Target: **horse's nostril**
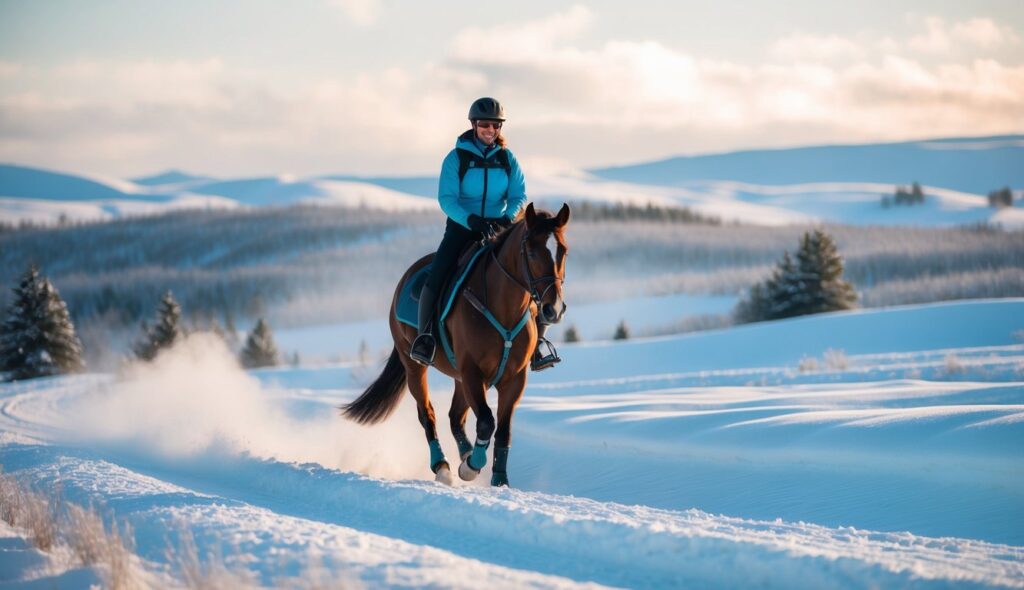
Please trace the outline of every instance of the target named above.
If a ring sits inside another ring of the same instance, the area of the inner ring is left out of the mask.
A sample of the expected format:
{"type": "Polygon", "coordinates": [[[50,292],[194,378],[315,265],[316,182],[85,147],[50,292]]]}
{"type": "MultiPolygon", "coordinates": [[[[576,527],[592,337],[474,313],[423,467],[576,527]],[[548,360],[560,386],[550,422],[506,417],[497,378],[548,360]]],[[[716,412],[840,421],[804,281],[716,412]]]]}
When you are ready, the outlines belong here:
{"type": "Polygon", "coordinates": [[[557,313],[555,310],[553,305],[549,304],[544,304],[542,307],[542,313],[545,319],[549,321],[553,321],[557,317],[557,313]]]}

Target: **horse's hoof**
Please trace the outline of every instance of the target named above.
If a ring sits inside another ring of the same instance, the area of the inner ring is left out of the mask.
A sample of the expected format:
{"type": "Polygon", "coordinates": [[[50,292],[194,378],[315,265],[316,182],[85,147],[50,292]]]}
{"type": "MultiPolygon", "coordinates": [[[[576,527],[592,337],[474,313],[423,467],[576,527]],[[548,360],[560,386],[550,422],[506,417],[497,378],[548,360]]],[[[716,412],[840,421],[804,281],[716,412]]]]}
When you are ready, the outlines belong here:
{"type": "Polygon", "coordinates": [[[451,470],[446,463],[438,468],[435,474],[435,481],[451,487],[454,482],[451,470]]]}
{"type": "Polygon", "coordinates": [[[509,487],[509,483],[507,473],[501,472],[492,472],[491,486],[496,487],[509,487]]]}
{"type": "Polygon", "coordinates": [[[468,457],[462,461],[458,470],[459,477],[464,481],[472,481],[480,474],[480,470],[473,469],[469,464],[468,457]]]}

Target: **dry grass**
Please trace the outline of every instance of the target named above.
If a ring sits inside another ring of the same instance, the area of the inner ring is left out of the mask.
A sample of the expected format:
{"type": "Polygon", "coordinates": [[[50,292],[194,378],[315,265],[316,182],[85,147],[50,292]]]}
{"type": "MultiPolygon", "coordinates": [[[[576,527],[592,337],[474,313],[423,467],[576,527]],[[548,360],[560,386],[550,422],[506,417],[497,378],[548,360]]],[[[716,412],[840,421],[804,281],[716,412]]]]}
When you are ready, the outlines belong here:
{"type": "Polygon", "coordinates": [[[178,573],[186,588],[193,590],[246,590],[260,587],[255,575],[246,569],[228,567],[219,552],[214,552],[201,556],[193,534],[183,523],[179,523],[178,541],[177,547],[169,548],[166,554],[168,561],[178,573]]]}
{"type": "Polygon", "coordinates": [[[113,590],[130,590],[149,587],[144,581],[144,574],[134,555],[131,530],[126,526],[122,532],[115,523],[108,528],[99,514],[93,509],[87,509],[72,503],[61,502],[56,496],[50,497],[29,488],[10,475],[0,474],[0,515],[6,523],[25,532],[34,547],[55,557],[70,556],[69,562],[61,565],[70,567],[79,566],[94,567],[102,580],[105,588],[113,590]]]}
{"type": "Polygon", "coordinates": [[[801,373],[812,373],[820,371],[820,363],[816,357],[805,356],[801,358],[798,364],[798,371],[801,373]]]}
{"type": "Polygon", "coordinates": [[[57,516],[53,506],[46,497],[27,488],[11,476],[0,474],[0,514],[5,522],[11,526],[27,531],[31,541],[35,547],[45,552],[50,551],[56,542],[58,534],[57,516]]]}
{"type": "Polygon", "coordinates": [[[848,359],[844,351],[840,349],[832,349],[830,348],[825,351],[823,355],[824,366],[831,371],[844,371],[848,369],[849,365],[848,359]]]}
{"type": "Polygon", "coordinates": [[[135,563],[133,535],[130,526],[126,524],[121,528],[114,521],[108,528],[95,510],[83,508],[74,504],[67,504],[65,517],[67,524],[66,539],[73,552],[83,565],[99,567],[106,587],[115,590],[128,590],[145,586],[139,576],[135,563]]]}
{"type": "Polygon", "coordinates": [[[948,354],[944,360],[944,370],[947,375],[951,376],[960,374],[965,372],[965,367],[961,359],[954,354],[948,354]]]}

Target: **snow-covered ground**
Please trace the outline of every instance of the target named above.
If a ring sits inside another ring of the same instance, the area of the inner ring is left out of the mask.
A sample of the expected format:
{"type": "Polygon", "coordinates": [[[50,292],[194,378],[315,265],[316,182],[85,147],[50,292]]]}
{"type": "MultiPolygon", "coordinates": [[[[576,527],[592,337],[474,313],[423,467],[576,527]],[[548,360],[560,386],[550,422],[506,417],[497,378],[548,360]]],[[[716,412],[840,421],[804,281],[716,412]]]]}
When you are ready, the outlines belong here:
{"type": "MultiPolygon", "coordinates": [[[[0,386],[0,462],[6,471],[78,503],[98,502],[135,529],[138,552],[154,572],[167,569],[166,547],[186,527],[204,552],[218,548],[228,562],[254,571],[264,585],[284,584],[304,572],[368,586],[503,587],[764,587],[769,588],[1024,587],[1024,298],[838,313],[680,336],[563,345],[563,364],[532,376],[514,423],[509,473],[514,489],[492,489],[482,480],[449,488],[431,481],[426,445],[409,398],[385,424],[364,428],[342,420],[334,410],[376,376],[377,367],[354,364],[242,372],[215,340],[196,338],[153,363],[123,373],[43,379],[0,386]]],[[[434,373],[431,382],[438,417],[446,416],[451,383],[434,373]]],[[[20,576],[19,559],[0,560],[7,581],[20,576]]],[[[457,455],[445,422],[441,441],[449,457],[457,455]]]]}

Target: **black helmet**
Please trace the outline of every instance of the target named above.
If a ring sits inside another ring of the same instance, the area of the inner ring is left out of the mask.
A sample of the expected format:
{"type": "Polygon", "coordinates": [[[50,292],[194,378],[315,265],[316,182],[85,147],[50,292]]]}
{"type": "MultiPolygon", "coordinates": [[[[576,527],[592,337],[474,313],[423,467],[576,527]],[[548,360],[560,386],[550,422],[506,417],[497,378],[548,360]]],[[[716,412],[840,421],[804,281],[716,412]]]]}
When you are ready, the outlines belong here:
{"type": "Polygon", "coordinates": [[[471,120],[491,120],[506,121],[504,110],[501,104],[495,99],[488,97],[482,97],[473,102],[470,108],[468,118],[471,120]]]}

